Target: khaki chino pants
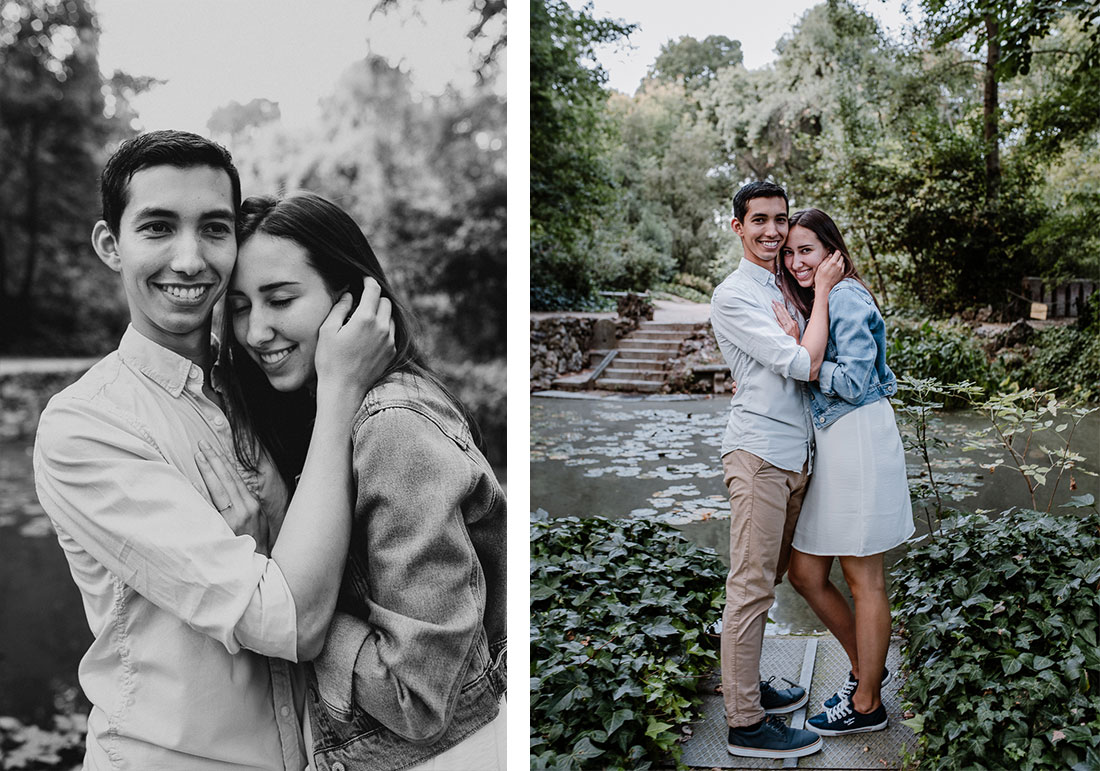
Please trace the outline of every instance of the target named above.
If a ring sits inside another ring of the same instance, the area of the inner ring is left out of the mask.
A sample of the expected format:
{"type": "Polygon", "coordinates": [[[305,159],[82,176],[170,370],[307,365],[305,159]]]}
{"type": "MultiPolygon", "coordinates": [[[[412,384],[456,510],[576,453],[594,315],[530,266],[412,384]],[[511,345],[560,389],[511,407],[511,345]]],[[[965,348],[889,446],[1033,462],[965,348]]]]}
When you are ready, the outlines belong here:
{"type": "Polygon", "coordinates": [[[730,568],[726,582],[726,601],[721,638],[721,672],[727,724],[732,727],[750,726],[764,717],[759,688],[761,651],[767,615],[775,596],[775,588],[786,571],[790,560],[791,543],[809,478],[806,464],[801,472],[782,470],[744,450],[735,450],[722,457],[725,482],[730,496],[730,568]]]}

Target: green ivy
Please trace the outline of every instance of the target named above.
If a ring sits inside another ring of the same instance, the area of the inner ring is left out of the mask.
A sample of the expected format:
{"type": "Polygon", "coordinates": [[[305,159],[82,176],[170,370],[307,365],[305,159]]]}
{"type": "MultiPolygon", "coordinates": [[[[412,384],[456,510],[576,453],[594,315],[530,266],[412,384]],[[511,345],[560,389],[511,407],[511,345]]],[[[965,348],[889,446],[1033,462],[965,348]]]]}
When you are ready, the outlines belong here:
{"type": "Polygon", "coordinates": [[[531,769],[646,769],[680,759],[680,725],[691,720],[702,698],[701,685],[715,669],[718,656],[704,643],[704,626],[714,620],[722,607],[725,570],[713,551],[692,544],[672,528],[643,520],[549,518],[541,509],[531,520],[531,769]]]}
{"type": "MultiPolygon", "coordinates": [[[[958,323],[924,321],[918,324],[906,322],[898,317],[892,317],[887,326],[888,335],[886,359],[891,369],[898,378],[908,375],[914,378],[934,379],[944,383],[956,383],[966,381],[980,386],[988,391],[994,384],[994,377],[986,356],[969,327],[958,323]]],[[[944,406],[951,407],[962,406],[964,400],[948,396],[944,406]]]]}
{"type": "Polygon", "coordinates": [[[1027,510],[1005,512],[995,521],[978,514],[960,514],[938,538],[911,549],[894,569],[896,618],[904,624],[907,678],[901,694],[918,714],[906,723],[916,730],[921,740],[921,768],[953,769],[1071,769],[1078,771],[1100,767],[1100,517],[1089,494],[1068,504],[1092,509],[1082,516],[1059,515],[1027,510]]]}

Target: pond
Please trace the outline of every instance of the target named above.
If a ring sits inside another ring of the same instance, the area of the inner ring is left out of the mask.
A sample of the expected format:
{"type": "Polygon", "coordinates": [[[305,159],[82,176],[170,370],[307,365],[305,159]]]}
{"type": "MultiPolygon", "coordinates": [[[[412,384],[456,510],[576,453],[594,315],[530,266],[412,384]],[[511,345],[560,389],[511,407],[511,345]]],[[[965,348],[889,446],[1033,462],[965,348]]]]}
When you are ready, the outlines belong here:
{"type": "MultiPolygon", "coordinates": [[[[569,398],[531,396],[531,510],[544,509],[552,516],[646,517],[661,520],[677,528],[692,541],[715,550],[728,566],[728,501],[719,454],[729,409],[729,396],[701,397],[645,397],[569,398]]],[[[1013,506],[1031,505],[1021,474],[1003,467],[988,471],[998,455],[985,450],[961,451],[967,433],[987,425],[985,418],[973,412],[959,411],[941,414],[936,434],[950,445],[933,456],[933,470],[948,494],[947,504],[970,511],[985,509],[1000,512],[1013,506]]],[[[776,601],[770,613],[768,633],[810,633],[827,631],[801,598],[786,581],[778,587],[776,601]]],[[[1093,412],[1078,428],[1073,447],[1088,459],[1084,468],[1096,473],[1100,456],[1100,416],[1093,412]]],[[[1063,479],[1053,505],[1088,492],[1100,499],[1100,481],[1096,476],[1074,473],[1075,490],[1070,490],[1070,479],[1063,479]]],[[[923,505],[914,505],[918,538],[929,532],[923,505]]],[[[923,465],[911,454],[906,461],[911,478],[924,474],[923,465]]],[[[904,553],[904,545],[886,554],[887,564],[892,564],[904,553]]],[[[842,585],[838,562],[834,564],[833,579],[842,585]]]]}
{"type": "Polygon", "coordinates": [[[0,442],[0,642],[0,716],[12,716],[24,722],[50,727],[54,713],[74,711],[86,713],[88,706],[77,684],[77,665],[92,641],[79,594],[53,530],[36,497],[33,482],[30,439],[0,442]]]}

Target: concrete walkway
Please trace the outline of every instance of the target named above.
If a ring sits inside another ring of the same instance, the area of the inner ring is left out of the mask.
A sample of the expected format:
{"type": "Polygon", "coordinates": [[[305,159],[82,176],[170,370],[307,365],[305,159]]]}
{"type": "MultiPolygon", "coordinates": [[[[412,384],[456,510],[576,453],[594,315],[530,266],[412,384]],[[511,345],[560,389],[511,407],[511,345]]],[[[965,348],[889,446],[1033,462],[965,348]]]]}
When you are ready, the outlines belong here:
{"type": "MultiPolygon", "coordinates": [[[[882,688],[882,699],[888,714],[889,724],[886,730],[838,737],[825,737],[823,749],[814,755],[787,761],[733,757],[726,749],[726,725],[721,694],[713,693],[704,698],[702,720],[693,725],[692,736],[684,743],[682,761],[691,768],[714,769],[777,769],[781,768],[844,769],[900,769],[905,751],[913,752],[917,737],[907,726],[900,724],[904,717],[898,692],[902,677],[897,673],[901,663],[900,640],[895,639],[891,642],[886,665],[896,676],[882,688]]],[[[821,711],[821,702],[835,691],[848,675],[849,662],[838,641],[830,635],[812,636],[765,636],[761,661],[761,671],[766,676],[786,677],[808,689],[810,700],[807,706],[791,714],[788,723],[802,729],[808,717],[821,711]]],[[[710,687],[719,683],[716,676],[710,687]]],[[[787,687],[780,680],[778,687],[787,687]]]]}
{"type": "MultiPolygon", "coordinates": [[[[703,323],[709,321],[710,307],[708,303],[696,303],[684,300],[675,301],[665,300],[653,300],[654,310],[654,317],[652,321],[660,323],[703,323]]],[[[555,317],[578,317],[599,319],[603,318],[612,319],[617,318],[617,313],[613,312],[531,312],[529,317],[533,320],[555,317]]]]}
{"type": "Polygon", "coordinates": [[[80,372],[86,371],[102,357],[70,357],[66,358],[56,357],[0,357],[0,377],[28,373],[46,373],[80,372]]]}

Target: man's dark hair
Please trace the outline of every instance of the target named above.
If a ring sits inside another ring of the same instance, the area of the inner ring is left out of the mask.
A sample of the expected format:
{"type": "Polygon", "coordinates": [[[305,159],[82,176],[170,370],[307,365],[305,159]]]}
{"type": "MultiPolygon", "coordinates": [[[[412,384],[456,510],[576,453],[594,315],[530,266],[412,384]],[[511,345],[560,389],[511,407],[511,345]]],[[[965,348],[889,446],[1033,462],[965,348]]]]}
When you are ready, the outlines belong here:
{"type": "Polygon", "coordinates": [[[228,151],[219,144],[193,133],[171,130],[163,130],[143,134],[122,143],[105,165],[100,180],[102,216],[113,234],[118,235],[122,214],[128,202],[128,185],[134,174],[143,169],[164,165],[182,168],[205,166],[223,170],[228,174],[232,187],[234,214],[240,212],[241,190],[239,175],[228,151]]]}
{"type": "Polygon", "coordinates": [[[779,197],[783,199],[789,208],[789,202],[785,190],[779,185],[764,181],[753,181],[740,188],[733,198],[734,216],[739,222],[743,222],[748,208],[748,201],[757,198],[768,198],[779,197]]]}

